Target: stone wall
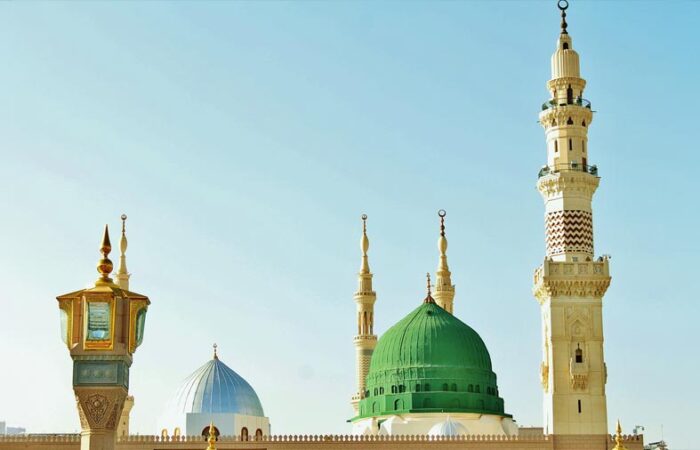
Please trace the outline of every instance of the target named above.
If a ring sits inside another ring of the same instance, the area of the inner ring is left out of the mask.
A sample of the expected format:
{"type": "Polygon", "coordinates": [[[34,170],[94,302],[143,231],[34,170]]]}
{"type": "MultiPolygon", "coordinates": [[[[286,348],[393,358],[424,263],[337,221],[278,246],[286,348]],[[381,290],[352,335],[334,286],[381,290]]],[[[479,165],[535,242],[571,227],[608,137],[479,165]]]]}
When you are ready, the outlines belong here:
{"type": "MultiPolygon", "coordinates": [[[[536,436],[511,437],[503,436],[467,436],[456,438],[430,438],[426,436],[397,436],[389,437],[321,435],[311,436],[283,436],[264,437],[260,440],[241,441],[238,437],[222,436],[217,444],[217,448],[223,450],[301,450],[306,449],[329,450],[353,450],[366,449],[389,450],[421,450],[428,446],[437,450],[610,450],[615,446],[611,436],[600,435],[536,436]]],[[[80,450],[80,436],[76,434],[64,435],[54,435],[0,436],[0,450],[80,450]]],[[[204,450],[207,445],[202,436],[191,436],[175,438],[163,438],[156,436],[130,436],[118,442],[117,450],[204,450]]],[[[624,436],[624,443],[628,450],[643,450],[643,436],[624,436]]]]}

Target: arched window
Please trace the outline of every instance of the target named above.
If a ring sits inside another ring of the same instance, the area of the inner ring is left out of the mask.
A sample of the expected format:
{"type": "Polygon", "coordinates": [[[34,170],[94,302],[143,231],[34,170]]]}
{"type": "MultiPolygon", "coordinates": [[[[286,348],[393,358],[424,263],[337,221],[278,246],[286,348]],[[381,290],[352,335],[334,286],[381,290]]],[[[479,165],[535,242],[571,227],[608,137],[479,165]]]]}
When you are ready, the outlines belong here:
{"type": "Polygon", "coordinates": [[[394,410],[397,411],[402,410],[404,409],[403,404],[403,400],[399,399],[398,399],[394,401],[394,410]]]}
{"type": "Polygon", "coordinates": [[[583,363],[583,354],[581,349],[579,348],[577,348],[575,352],[575,362],[578,363],[583,363]]]}
{"type": "Polygon", "coordinates": [[[584,119],[582,122],[582,126],[585,127],[586,127],[586,123],[584,119]]]}
{"type": "Polygon", "coordinates": [[[555,152],[558,152],[559,151],[558,146],[558,140],[555,140],[554,142],[554,146],[555,152]]]}
{"type": "Polygon", "coordinates": [[[176,427],[174,430],[173,435],[176,437],[180,437],[181,433],[181,431],[180,427],[176,427]]]}
{"type": "Polygon", "coordinates": [[[255,440],[262,440],[263,436],[263,433],[261,429],[257,429],[255,433],[255,440]]]}
{"type": "Polygon", "coordinates": [[[474,388],[473,384],[469,384],[467,390],[469,392],[474,392],[474,388]]]}
{"type": "Polygon", "coordinates": [[[573,150],[573,145],[571,137],[568,141],[569,146],[569,150],[573,150]]]}
{"type": "Polygon", "coordinates": [[[406,388],[404,387],[406,386],[402,384],[398,386],[399,392],[400,393],[401,393],[405,392],[406,388]]]}
{"type": "Polygon", "coordinates": [[[429,383],[425,383],[424,386],[424,391],[428,392],[432,389],[430,389],[430,385],[429,383]]]}
{"type": "Polygon", "coordinates": [[[573,125],[574,123],[572,118],[570,116],[567,121],[567,125],[573,125]]]}
{"type": "Polygon", "coordinates": [[[396,385],[392,385],[391,388],[391,393],[394,394],[398,392],[397,386],[396,385]]]}
{"type": "Polygon", "coordinates": [[[567,104],[573,104],[573,90],[570,85],[569,85],[567,89],[567,104]]]}
{"type": "Polygon", "coordinates": [[[480,393],[480,385],[475,385],[475,393],[480,393]]]}
{"type": "Polygon", "coordinates": [[[451,390],[456,392],[457,390],[457,386],[454,382],[451,386],[451,390]]]}
{"type": "Polygon", "coordinates": [[[241,440],[244,441],[248,441],[249,439],[249,433],[247,427],[243,427],[241,430],[241,440]]]}
{"type": "Polygon", "coordinates": [[[566,42],[564,42],[562,46],[563,49],[565,50],[569,49],[569,44],[566,42]]]}
{"type": "Polygon", "coordinates": [[[379,394],[382,395],[384,394],[384,389],[385,388],[381,387],[379,389],[379,394]]]}
{"type": "Polygon", "coordinates": [[[446,384],[445,382],[442,386],[442,390],[444,391],[448,391],[449,389],[447,382],[446,384]]]}
{"type": "Polygon", "coordinates": [[[416,384],[415,387],[415,391],[417,392],[421,392],[421,384],[416,384]]]}
{"type": "Polygon", "coordinates": [[[374,390],[374,396],[377,396],[378,394],[378,390],[376,387],[374,390]]]}
{"type": "Polygon", "coordinates": [[[378,407],[377,402],[373,402],[372,405],[372,413],[376,413],[378,411],[378,407]]]}

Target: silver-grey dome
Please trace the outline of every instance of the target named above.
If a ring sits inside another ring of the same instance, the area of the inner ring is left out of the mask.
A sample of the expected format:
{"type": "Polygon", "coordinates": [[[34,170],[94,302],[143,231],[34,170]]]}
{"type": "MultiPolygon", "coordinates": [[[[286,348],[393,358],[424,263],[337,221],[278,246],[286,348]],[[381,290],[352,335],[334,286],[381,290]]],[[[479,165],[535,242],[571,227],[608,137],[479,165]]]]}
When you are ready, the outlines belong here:
{"type": "Polygon", "coordinates": [[[249,383],[215,356],[189,376],[177,393],[174,400],[174,405],[177,413],[233,413],[253,416],[264,417],[263,408],[256,393],[249,383]]]}

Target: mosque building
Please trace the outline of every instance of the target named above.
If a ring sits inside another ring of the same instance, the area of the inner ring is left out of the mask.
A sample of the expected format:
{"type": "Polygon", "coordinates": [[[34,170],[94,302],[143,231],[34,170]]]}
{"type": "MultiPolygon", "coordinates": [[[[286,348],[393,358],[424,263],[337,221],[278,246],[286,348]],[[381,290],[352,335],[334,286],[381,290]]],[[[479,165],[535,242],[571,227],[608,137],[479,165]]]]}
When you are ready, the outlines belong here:
{"type": "Polygon", "coordinates": [[[488,347],[477,331],[453,314],[456,293],[448,263],[445,212],[439,211],[438,263],[433,286],[428,273],[425,297],[414,299],[401,318],[380,337],[374,334],[374,306],[377,300],[368,254],[370,245],[367,229],[367,216],[362,216],[361,261],[354,301],[356,305],[356,333],[354,337],[356,381],[352,398],[351,434],[344,436],[276,436],[253,386],[221,360],[215,346],[212,358],[186,378],[163,414],[153,436],[129,435],[129,413],[135,400],[128,395],[129,371],[136,350],[143,343],[146,314],[151,300],[130,290],[126,259],[126,216],[122,216],[120,267],[112,280],[111,245],[107,228],[104,233],[98,270],[100,276],[93,287],[57,297],[62,316],[62,336],[74,362],[73,383],[82,430],[79,435],[0,437],[0,450],[93,450],[298,449],[422,449],[429,447],[449,449],[550,450],[643,450],[643,436],[623,436],[619,422],[614,436],[609,435],[606,393],[607,373],[603,344],[602,299],[611,281],[608,257],[595,257],[593,242],[592,199],[600,181],[597,166],[589,164],[587,132],[593,117],[590,102],[582,97],[587,82],[581,77],[579,58],[567,29],[565,0],[560,0],[561,29],[551,61],[551,78],[546,84],[551,98],[543,104],[538,120],[545,130],[547,161],[538,174],[537,188],[544,199],[546,256],[533,275],[533,292],[541,311],[542,351],[540,378],[543,397],[543,428],[519,428],[501,395],[488,347]]]}

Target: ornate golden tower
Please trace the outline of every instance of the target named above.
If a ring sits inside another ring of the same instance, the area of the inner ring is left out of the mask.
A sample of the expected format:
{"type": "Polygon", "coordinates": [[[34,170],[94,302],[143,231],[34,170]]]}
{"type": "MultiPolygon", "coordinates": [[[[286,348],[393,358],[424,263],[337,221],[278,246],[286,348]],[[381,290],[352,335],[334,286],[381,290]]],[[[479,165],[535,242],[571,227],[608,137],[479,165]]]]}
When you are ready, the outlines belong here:
{"type": "Polygon", "coordinates": [[[436,276],[435,291],[433,295],[435,302],[449,313],[453,314],[453,304],[455,293],[455,287],[451,281],[451,273],[448,266],[447,257],[446,253],[448,245],[445,232],[445,220],[446,212],[441,209],[438,213],[440,220],[440,236],[438,240],[438,249],[440,254],[438,266],[436,272],[436,276]]]}
{"type": "Polygon", "coordinates": [[[146,312],[150,302],[147,297],[121,288],[109,277],[114,266],[108,256],[111,250],[108,229],[106,225],[101,247],[102,258],[97,267],[100,276],[92,287],[57,297],[62,318],[62,335],[73,360],[73,384],[81,425],[81,450],[110,450],[115,448],[119,423],[127,398],[129,382],[129,369],[132,363],[132,355],[143,339],[146,312]]]}
{"type": "Polygon", "coordinates": [[[354,295],[354,299],[357,306],[357,333],[353,340],[356,351],[356,373],[357,391],[352,397],[351,401],[355,414],[359,413],[359,402],[365,395],[365,389],[366,377],[369,370],[372,354],[377,342],[377,336],[373,333],[374,313],[374,304],[376,300],[376,294],[373,290],[372,281],[373,275],[370,271],[368,259],[369,240],[367,236],[366,224],[367,216],[362,214],[363,232],[361,240],[362,261],[360,271],[358,275],[358,290],[354,295]]]}
{"type": "Polygon", "coordinates": [[[533,292],[541,307],[543,346],[543,361],[541,367],[541,380],[544,393],[544,425],[546,434],[607,434],[607,415],[605,389],[606,373],[603,350],[602,299],[610,283],[608,257],[594,258],[591,201],[599,182],[597,167],[589,165],[587,132],[592,120],[591,104],[582,97],[586,82],[580,75],[579,59],[567,30],[566,15],[567,1],[560,0],[558,4],[562,14],[561,31],[551,62],[552,78],[547,84],[552,98],[542,106],[539,120],[546,133],[548,164],[541,169],[537,186],[545,202],[546,254],[544,262],[535,272],[533,292]]]}

